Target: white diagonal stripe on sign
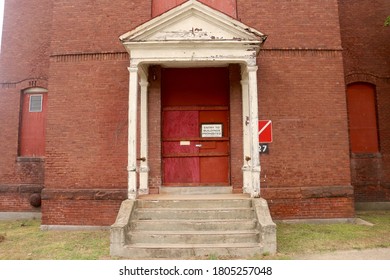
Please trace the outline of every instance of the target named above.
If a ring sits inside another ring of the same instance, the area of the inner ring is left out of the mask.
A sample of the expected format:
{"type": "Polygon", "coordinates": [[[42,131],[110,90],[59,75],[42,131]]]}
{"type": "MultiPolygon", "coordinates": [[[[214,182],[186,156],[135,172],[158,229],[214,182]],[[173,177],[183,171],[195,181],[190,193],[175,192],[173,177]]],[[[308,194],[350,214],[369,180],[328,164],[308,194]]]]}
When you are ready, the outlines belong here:
{"type": "Polygon", "coordinates": [[[259,131],[258,135],[259,135],[270,125],[272,121],[268,121],[268,123],[259,131]]]}

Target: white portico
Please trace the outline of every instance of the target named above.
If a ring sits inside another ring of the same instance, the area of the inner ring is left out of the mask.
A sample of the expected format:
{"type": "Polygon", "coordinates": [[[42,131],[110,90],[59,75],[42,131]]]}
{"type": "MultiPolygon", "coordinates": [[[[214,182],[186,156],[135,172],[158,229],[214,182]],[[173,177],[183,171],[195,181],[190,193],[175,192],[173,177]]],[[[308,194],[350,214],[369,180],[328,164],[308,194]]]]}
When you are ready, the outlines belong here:
{"type": "Polygon", "coordinates": [[[138,194],[149,194],[148,175],[150,171],[148,149],[148,66],[153,65],[160,65],[164,67],[209,67],[226,66],[230,64],[239,64],[241,68],[243,140],[243,164],[242,168],[243,180],[243,192],[248,193],[253,197],[260,197],[260,161],[258,149],[258,124],[257,55],[266,38],[263,34],[224,14],[194,0],[191,0],[145,23],[133,30],[121,36],[120,39],[130,55],[129,108],[128,151],[128,199],[135,199],[138,194]],[[137,151],[137,132],[138,122],[140,126],[140,145],[139,155],[137,151]],[[140,100],[140,120],[138,120],[138,100],[140,100]],[[140,161],[140,167],[136,166],[140,161]]]}

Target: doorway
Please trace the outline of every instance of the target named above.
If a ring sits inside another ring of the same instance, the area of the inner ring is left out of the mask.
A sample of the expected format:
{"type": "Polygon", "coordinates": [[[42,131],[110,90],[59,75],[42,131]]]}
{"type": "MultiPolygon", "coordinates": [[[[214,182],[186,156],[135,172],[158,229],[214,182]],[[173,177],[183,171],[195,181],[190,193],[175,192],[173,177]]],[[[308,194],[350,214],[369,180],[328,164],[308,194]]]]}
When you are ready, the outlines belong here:
{"type": "Polygon", "coordinates": [[[162,100],[162,171],[163,186],[230,186],[230,150],[229,95],[229,70],[225,67],[217,67],[213,68],[162,68],[162,86],[161,90],[162,100]]]}

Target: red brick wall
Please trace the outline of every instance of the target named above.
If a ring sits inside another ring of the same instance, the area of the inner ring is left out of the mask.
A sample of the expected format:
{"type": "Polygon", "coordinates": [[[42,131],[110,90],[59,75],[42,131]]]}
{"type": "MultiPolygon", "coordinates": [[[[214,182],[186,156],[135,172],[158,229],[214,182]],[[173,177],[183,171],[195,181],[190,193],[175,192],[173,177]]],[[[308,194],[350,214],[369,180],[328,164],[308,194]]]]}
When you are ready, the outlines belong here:
{"type": "Polygon", "coordinates": [[[98,188],[121,188],[127,186],[127,124],[128,102],[128,75],[127,67],[128,61],[127,54],[120,53],[107,55],[95,55],[65,56],[52,58],[51,69],[50,97],[48,105],[48,111],[46,141],[46,169],[45,188],[81,189],[98,188]]]}
{"type": "Polygon", "coordinates": [[[109,226],[114,223],[120,207],[121,201],[109,200],[104,201],[88,200],[77,200],[52,199],[45,201],[42,207],[42,225],[68,225],[91,226],[109,226]]]}
{"type": "Polygon", "coordinates": [[[0,190],[0,212],[40,212],[40,208],[36,208],[30,205],[30,198],[31,194],[25,193],[26,194],[15,192],[17,193],[2,193],[0,190]]]}
{"type": "Polygon", "coordinates": [[[0,168],[0,183],[11,183],[14,181],[16,168],[15,164],[18,153],[18,137],[19,115],[19,111],[20,95],[13,89],[0,89],[0,137],[0,149],[1,153],[0,168]]]}
{"type": "Polygon", "coordinates": [[[32,206],[35,204],[31,201],[35,201],[36,198],[40,199],[40,195],[42,188],[42,186],[22,184],[23,185],[0,185],[0,212],[40,212],[40,208],[38,205],[32,206]],[[38,195],[38,197],[35,196],[38,195]]]}
{"type": "Polygon", "coordinates": [[[162,183],[162,179],[161,172],[162,168],[161,159],[161,141],[155,139],[161,139],[161,71],[161,67],[157,66],[153,66],[149,68],[149,80],[148,103],[148,116],[149,122],[148,131],[149,143],[148,141],[149,151],[149,166],[150,170],[149,175],[149,181],[150,193],[155,194],[159,192],[159,189],[162,183]]]}
{"type": "Polygon", "coordinates": [[[339,51],[324,52],[320,51],[305,51],[277,52],[266,50],[260,53],[259,63],[260,67],[258,78],[259,82],[259,96],[260,118],[273,120],[273,143],[269,145],[271,154],[261,156],[262,168],[262,179],[263,187],[290,187],[328,185],[350,185],[349,156],[346,105],[342,73],[342,57],[339,51]]]}
{"type": "Polygon", "coordinates": [[[342,73],[343,69],[341,51],[295,50],[289,51],[265,50],[260,53],[259,64],[259,114],[261,119],[271,119],[273,123],[273,143],[269,144],[270,154],[261,155],[261,195],[267,199],[274,218],[304,218],[349,217],[354,215],[352,190],[347,194],[334,197],[331,193],[323,192],[320,197],[313,198],[302,195],[302,187],[317,189],[318,185],[325,189],[329,186],[343,186],[347,189],[350,184],[349,151],[346,106],[342,73]]]}
{"type": "Polygon", "coordinates": [[[18,159],[19,118],[19,110],[21,95],[21,87],[23,85],[16,85],[11,88],[0,88],[0,149],[1,153],[0,168],[0,184],[18,184],[22,183],[31,184],[43,184],[44,174],[42,159],[29,160],[27,159],[18,159]]]}
{"type": "Polygon", "coordinates": [[[342,197],[340,198],[328,198],[306,199],[281,199],[269,204],[270,209],[273,219],[323,219],[346,218],[354,216],[354,205],[351,201],[351,197],[342,197]]]}
{"type": "MultiPolygon", "coordinates": [[[[201,2],[213,8],[221,11],[225,13],[230,16],[235,18],[237,14],[237,5],[236,0],[223,0],[225,1],[217,0],[198,0],[201,2]]],[[[188,0],[152,0],[152,16],[155,17],[187,1],[188,0]]]]}
{"type": "Polygon", "coordinates": [[[230,81],[230,149],[231,157],[230,159],[231,183],[233,187],[233,193],[242,193],[243,181],[242,169],[243,163],[243,128],[242,107],[241,78],[240,69],[239,65],[230,65],[229,69],[230,81]]]}
{"type": "Polygon", "coordinates": [[[1,153],[0,168],[0,211],[11,211],[13,212],[34,211],[38,210],[29,204],[29,196],[34,193],[39,193],[43,186],[44,176],[44,163],[42,159],[28,159],[18,158],[18,143],[19,121],[19,112],[20,94],[17,90],[21,87],[16,87],[8,89],[0,89],[0,149],[1,153]],[[33,186],[38,189],[33,191],[23,186],[33,186]]]}
{"type": "Polygon", "coordinates": [[[299,218],[350,217],[354,215],[353,191],[350,187],[349,152],[347,117],[343,71],[343,62],[338,14],[338,1],[250,1],[238,0],[238,17],[245,23],[256,28],[269,36],[258,58],[259,105],[259,118],[264,119],[272,119],[274,140],[269,146],[270,154],[261,156],[261,195],[267,199],[274,218],[299,218]],[[331,191],[322,191],[330,188],[340,188],[347,191],[335,194],[331,191]],[[309,189],[316,193],[315,197],[305,194],[309,189]]]}
{"type": "MultiPolygon", "coordinates": [[[[29,24],[20,25],[16,12],[9,13],[15,17],[6,19],[5,28],[22,32],[25,36],[13,36],[10,30],[4,38],[4,44],[15,43],[15,50],[5,48],[2,61],[27,60],[19,69],[4,69],[10,82],[35,77],[50,77],[47,128],[45,186],[42,209],[44,224],[108,225],[114,222],[123,195],[118,197],[109,195],[103,200],[97,194],[103,190],[112,193],[127,191],[127,147],[128,57],[118,39],[120,35],[151,18],[151,1],[91,1],[87,0],[43,1],[38,3],[53,2],[52,22],[43,28],[46,38],[37,40],[37,45],[43,44],[43,59],[40,51],[31,52],[19,41],[39,32],[31,32],[29,24]],[[48,70],[48,36],[51,43],[50,73],[48,70]],[[21,53],[34,59],[18,58],[21,53]]],[[[277,218],[349,217],[353,216],[353,199],[350,188],[349,150],[343,69],[337,0],[259,1],[237,0],[238,19],[270,36],[259,56],[259,117],[274,121],[274,141],[270,146],[270,154],[262,156],[262,195],[269,200],[272,213],[277,218]]],[[[156,80],[150,80],[149,98],[150,193],[156,193],[161,183],[161,132],[160,71],[156,66],[156,80]]],[[[5,112],[7,123],[3,128],[9,132],[6,143],[0,145],[1,151],[6,151],[7,161],[15,160],[17,145],[17,129],[19,108],[18,90],[6,90],[0,96],[5,112]]],[[[242,133],[239,129],[241,102],[237,95],[239,78],[231,71],[232,84],[231,110],[233,146],[242,148],[242,133]]],[[[236,190],[240,188],[241,150],[235,150],[232,154],[232,181],[236,190]]],[[[40,18],[41,23],[49,17],[43,11],[28,6],[29,1],[16,1],[18,5],[25,4],[31,18],[40,18]]],[[[12,178],[15,167],[4,164],[0,169],[4,177],[12,178]]]]}
{"type": "Polygon", "coordinates": [[[354,191],[352,186],[317,186],[312,186],[310,187],[271,188],[262,188],[262,196],[266,197],[270,208],[271,214],[274,219],[286,219],[313,218],[317,219],[326,218],[339,218],[354,217],[354,201],[353,197],[354,191]]]}
{"type": "MultiPolygon", "coordinates": [[[[51,96],[48,107],[45,190],[60,193],[67,189],[70,193],[85,192],[92,190],[108,189],[115,191],[127,189],[127,123],[128,101],[128,56],[117,37],[134,28],[150,18],[151,1],[132,2],[124,1],[73,1],[54,2],[51,45],[50,88],[51,96]]],[[[53,210],[48,206],[52,204],[52,198],[46,196],[43,200],[43,215],[48,217],[43,221],[48,224],[58,223],[56,219],[50,219],[53,210]]],[[[98,203],[92,198],[87,198],[84,203],[98,203]]],[[[110,214],[111,222],[115,221],[116,210],[110,214]]],[[[104,203],[119,205],[121,201],[105,202],[104,203]]],[[[79,223],[66,216],[70,224],[79,223]]],[[[87,210],[85,215],[92,215],[87,210]]],[[[108,222],[102,217],[101,222],[108,222]]],[[[62,200],[57,196],[54,200],[62,200]]],[[[71,199],[66,203],[73,203],[71,199]]]]}
{"type": "Polygon", "coordinates": [[[14,0],[12,1],[5,1],[4,17],[0,63],[0,83],[6,82],[11,83],[20,83],[26,79],[41,79],[46,80],[48,77],[50,36],[51,24],[52,0],[14,0]]]}
{"type": "Polygon", "coordinates": [[[51,21],[52,0],[42,0],[33,1],[25,0],[16,0],[14,1],[6,1],[4,19],[0,60],[0,151],[1,155],[0,166],[0,211],[35,211],[40,210],[30,205],[29,198],[32,193],[39,192],[42,187],[44,178],[43,161],[31,161],[17,160],[18,153],[19,121],[21,93],[24,89],[37,86],[47,88],[51,21]],[[33,191],[25,186],[32,186],[37,189],[33,191]]]}
{"type": "Polygon", "coordinates": [[[360,202],[377,201],[390,201],[390,103],[390,70],[389,66],[390,50],[390,28],[384,26],[384,22],[386,18],[390,13],[390,2],[386,0],[363,0],[355,3],[345,0],[339,0],[340,12],[340,20],[342,39],[342,45],[344,49],[344,63],[346,83],[365,82],[375,85],[376,89],[379,147],[379,153],[371,154],[351,154],[351,164],[352,182],[355,188],[355,199],[360,202]]]}
{"type": "Polygon", "coordinates": [[[85,189],[75,190],[55,189],[53,190],[45,188],[42,193],[42,224],[47,225],[69,225],[108,226],[114,223],[122,201],[126,199],[127,194],[126,190],[98,189],[85,189]]]}
{"type": "Polygon", "coordinates": [[[123,1],[101,0],[97,1],[83,0],[71,0],[67,1],[53,1],[53,16],[51,46],[51,54],[85,53],[122,52],[125,50],[119,40],[119,36],[131,30],[150,19],[151,15],[151,1],[123,1]]]}
{"type": "Polygon", "coordinates": [[[340,36],[340,31],[338,19],[338,9],[337,0],[293,0],[280,1],[268,0],[237,0],[238,19],[244,23],[268,35],[269,36],[265,45],[266,48],[304,48],[325,49],[340,48],[341,43],[340,36]]]}
{"type": "Polygon", "coordinates": [[[38,86],[47,88],[47,84],[49,61],[50,32],[51,24],[51,0],[39,0],[35,1],[21,0],[7,1],[5,4],[5,10],[2,39],[2,45],[0,61],[0,150],[2,155],[0,163],[0,184],[25,183],[43,183],[43,176],[39,179],[35,178],[28,179],[28,173],[24,172],[26,169],[31,168],[31,164],[25,164],[16,161],[18,150],[18,140],[21,91],[29,87],[38,86]]]}

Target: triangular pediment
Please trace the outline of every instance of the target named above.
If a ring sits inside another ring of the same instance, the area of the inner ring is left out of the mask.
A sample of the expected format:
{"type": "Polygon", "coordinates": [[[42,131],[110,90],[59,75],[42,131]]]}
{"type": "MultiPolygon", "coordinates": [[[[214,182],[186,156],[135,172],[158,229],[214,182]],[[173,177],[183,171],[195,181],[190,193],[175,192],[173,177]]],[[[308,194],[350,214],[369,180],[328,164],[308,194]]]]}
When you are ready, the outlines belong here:
{"type": "Polygon", "coordinates": [[[199,2],[194,0],[190,0],[143,24],[121,36],[120,39],[123,43],[130,42],[152,42],[175,41],[252,41],[261,44],[267,37],[260,32],[221,12],[199,2]]]}

